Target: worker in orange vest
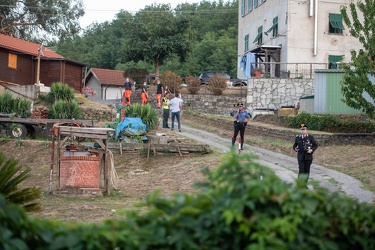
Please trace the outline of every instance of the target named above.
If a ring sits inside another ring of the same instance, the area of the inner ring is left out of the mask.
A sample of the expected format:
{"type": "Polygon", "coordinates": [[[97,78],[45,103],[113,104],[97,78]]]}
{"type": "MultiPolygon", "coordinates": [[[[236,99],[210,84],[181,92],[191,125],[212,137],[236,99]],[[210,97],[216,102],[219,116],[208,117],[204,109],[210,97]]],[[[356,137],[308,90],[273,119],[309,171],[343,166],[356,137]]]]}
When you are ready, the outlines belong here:
{"type": "Polygon", "coordinates": [[[158,79],[157,82],[157,90],[156,94],[157,106],[159,108],[161,108],[161,98],[163,94],[164,90],[163,86],[160,82],[160,79],[158,79]]]}
{"type": "Polygon", "coordinates": [[[146,105],[148,100],[148,95],[147,84],[145,80],[142,87],[141,97],[142,101],[142,106],[146,105]]]}
{"type": "Polygon", "coordinates": [[[125,91],[124,92],[125,103],[124,103],[125,105],[123,106],[130,106],[131,104],[130,99],[132,92],[132,84],[129,79],[130,78],[126,78],[126,80],[124,84],[125,91]]]}

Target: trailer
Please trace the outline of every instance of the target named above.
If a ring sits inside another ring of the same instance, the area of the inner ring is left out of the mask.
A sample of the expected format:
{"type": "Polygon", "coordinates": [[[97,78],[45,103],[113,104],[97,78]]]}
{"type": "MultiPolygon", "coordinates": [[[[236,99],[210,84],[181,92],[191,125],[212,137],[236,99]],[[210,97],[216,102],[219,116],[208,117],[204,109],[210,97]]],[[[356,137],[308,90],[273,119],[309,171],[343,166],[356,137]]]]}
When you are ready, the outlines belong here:
{"type": "Polygon", "coordinates": [[[74,119],[42,119],[26,118],[6,117],[0,116],[0,134],[6,135],[10,136],[14,138],[24,138],[27,136],[32,138],[35,137],[36,131],[41,128],[42,129],[46,129],[50,130],[54,126],[62,126],[85,127],[94,127],[94,120],[74,119]]]}

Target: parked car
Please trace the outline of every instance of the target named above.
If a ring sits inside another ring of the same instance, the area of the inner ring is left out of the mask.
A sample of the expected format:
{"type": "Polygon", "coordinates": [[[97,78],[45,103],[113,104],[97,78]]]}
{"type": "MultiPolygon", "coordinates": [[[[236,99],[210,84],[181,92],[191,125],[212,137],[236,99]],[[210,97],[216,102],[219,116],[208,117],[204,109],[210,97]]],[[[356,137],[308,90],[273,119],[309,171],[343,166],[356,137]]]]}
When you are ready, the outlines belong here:
{"type": "Polygon", "coordinates": [[[228,78],[228,83],[227,81],[228,86],[247,86],[247,82],[243,80],[237,78],[225,72],[221,71],[206,71],[202,73],[201,74],[199,77],[201,84],[208,84],[209,80],[209,79],[213,77],[213,75],[218,74],[223,75],[227,80],[228,78]]]}

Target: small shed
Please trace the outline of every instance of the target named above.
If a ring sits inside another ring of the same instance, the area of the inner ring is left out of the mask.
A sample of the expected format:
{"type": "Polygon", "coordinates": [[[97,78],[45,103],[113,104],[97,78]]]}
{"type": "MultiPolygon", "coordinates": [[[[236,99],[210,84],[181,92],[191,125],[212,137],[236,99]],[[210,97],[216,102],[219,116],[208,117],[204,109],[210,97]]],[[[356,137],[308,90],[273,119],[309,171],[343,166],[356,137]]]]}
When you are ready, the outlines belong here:
{"type": "MultiPolygon", "coordinates": [[[[342,100],[344,98],[341,89],[341,83],[343,76],[344,72],[341,70],[315,70],[314,89],[314,113],[340,114],[362,114],[363,112],[350,107],[345,104],[342,100]]],[[[369,75],[369,79],[375,84],[375,79],[369,75]]],[[[370,96],[365,94],[364,97],[370,102],[370,96]]]]}
{"type": "Polygon", "coordinates": [[[124,84],[126,79],[124,76],[124,71],[118,70],[113,70],[97,68],[91,68],[87,73],[85,80],[85,86],[95,90],[96,94],[90,97],[91,101],[112,100],[117,100],[121,99],[123,94],[124,88],[124,84]]]}

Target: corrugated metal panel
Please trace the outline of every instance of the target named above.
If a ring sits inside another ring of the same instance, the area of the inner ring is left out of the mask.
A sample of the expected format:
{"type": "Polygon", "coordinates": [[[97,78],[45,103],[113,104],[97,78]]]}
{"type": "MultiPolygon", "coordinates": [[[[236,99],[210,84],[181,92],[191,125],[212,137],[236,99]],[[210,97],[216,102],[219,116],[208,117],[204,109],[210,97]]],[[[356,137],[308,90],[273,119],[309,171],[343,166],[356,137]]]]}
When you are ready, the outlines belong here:
{"type": "Polygon", "coordinates": [[[341,89],[341,83],[343,75],[343,73],[339,72],[332,72],[327,74],[326,78],[327,80],[326,110],[326,113],[337,114],[357,114],[362,113],[361,111],[347,106],[342,100],[343,99],[343,95],[341,89]]]}
{"type": "Polygon", "coordinates": [[[326,77],[327,73],[325,72],[317,72],[315,73],[314,86],[314,112],[317,113],[326,113],[326,87],[326,77]]]}

